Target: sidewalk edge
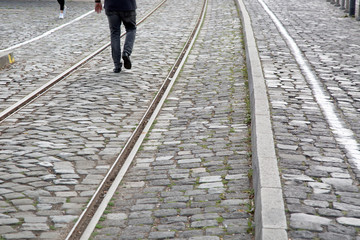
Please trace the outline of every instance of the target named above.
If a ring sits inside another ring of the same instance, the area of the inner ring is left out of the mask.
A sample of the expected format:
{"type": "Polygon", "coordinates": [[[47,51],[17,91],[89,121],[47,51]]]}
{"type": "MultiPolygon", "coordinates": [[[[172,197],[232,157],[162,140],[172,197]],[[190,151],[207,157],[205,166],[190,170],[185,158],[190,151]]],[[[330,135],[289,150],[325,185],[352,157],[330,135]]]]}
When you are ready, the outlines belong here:
{"type": "Polygon", "coordinates": [[[252,131],[251,133],[252,145],[253,185],[255,193],[255,239],[260,240],[288,240],[287,231],[287,225],[285,213],[284,202],[277,159],[275,151],[274,138],[271,122],[269,104],[266,87],[261,64],[250,18],[246,8],[242,0],[235,0],[237,6],[241,15],[245,41],[246,51],[246,57],[249,82],[250,99],[251,103],[252,131]]]}

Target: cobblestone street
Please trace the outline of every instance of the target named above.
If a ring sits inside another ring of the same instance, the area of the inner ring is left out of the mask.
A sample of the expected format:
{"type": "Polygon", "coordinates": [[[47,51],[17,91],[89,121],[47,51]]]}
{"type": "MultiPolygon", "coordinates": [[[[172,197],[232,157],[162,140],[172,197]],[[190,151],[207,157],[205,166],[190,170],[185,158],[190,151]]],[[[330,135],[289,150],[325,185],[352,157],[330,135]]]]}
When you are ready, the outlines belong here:
{"type": "MultiPolygon", "coordinates": [[[[329,123],[314,94],[314,88],[299,67],[293,53],[273,22],[258,1],[245,1],[251,18],[262,64],[271,106],[272,121],[286,208],[289,239],[360,239],[358,229],[360,204],[358,159],[352,158],[329,123]]],[[[319,79],[326,95],[335,106],[335,110],[342,118],[343,124],[354,132],[356,141],[359,141],[359,70],[360,70],[358,49],[359,27],[358,22],[351,18],[346,18],[344,12],[325,1],[312,1],[306,2],[292,1],[266,0],[266,4],[284,26],[301,50],[319,79]]]]}
{"type": "MultiPolygon", "coordinates": [[[[360,240],[360,195],[359,188],[360,166],[360,43],[359,21],[326,0],[297,1],[293,0],[208,0],[204,22],[169,95],[130,167],[117,189],[90,238],[96,240],[124,239],[241,240],[254,239],[279,240],[328,239],[360,240]]],[[[113,64],[109,47],[54,86],[43,95],[0,123],[0,239],[65,239],[135,129],[180,54],[200,15],[203,1],[166,0],[148,19],[138,25],[131,70],[123,69],[119,75],[112,72],[113,64]]],[[[65,19],[59,19],[59,6],[56,1],[40,0],[0,0],[0,53],[12,51],[15,62],[0,69],[0,113],[111,41],[105,12],[95,14],[93,1],[68,1],[65,19]]],[[[137,0],[137,22],[163,1],[158,0],[137,0]]]]}
{"type": "Polygon", "coordinates": [[[251,187],[248,177],[250,167],[248,134],[246,102],[246,89],[243,74],[244,63],[242,54],[241,27],[234,2],[223,0],[211,0],[209,4],[207,16],[196,45],[193,49],[185,67],[156,122],[143,148],[138,155],[132,168],[117,191],[118,195],[104,217],[104,221],[99,223],[102,228],[95,231],[96,239],[206,239],[210,240],[231,239],[253,239],[247,232],[251,224],[251,217],[248,213],[252,208],[251,187]],[[230,27],[221,28],[224,24],[230,27]],[[212,31],[214,27],[219,31],[212,31]]]}

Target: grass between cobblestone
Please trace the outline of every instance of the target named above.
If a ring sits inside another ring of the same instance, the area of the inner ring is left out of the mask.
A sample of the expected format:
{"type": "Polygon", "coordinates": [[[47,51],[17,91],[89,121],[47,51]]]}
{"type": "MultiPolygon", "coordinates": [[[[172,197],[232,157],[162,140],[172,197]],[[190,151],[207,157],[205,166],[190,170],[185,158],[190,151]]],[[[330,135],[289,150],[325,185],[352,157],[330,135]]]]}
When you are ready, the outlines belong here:
{"type": "MultiPolygon", "coordinates": [[[[244,100],[246,105],[246,114],[244,122],[248,127],[247,139],[236,147],[240,147],[244,144],[246,145],[247,153],[245,156],[247,158],[250,168],[247,172],[247,176],[249,179],[250,185],[249,189],[242,191],[247,194],[249,201],[244,204],[244,209],[242,210],[248,214],[247,233],[254,235],[255,230],[254,219],[254,191],[252,187],[252,183],[253,171],[251,167],[251,159],[252,155],[251,150],[251,117],[250,100],[248,84],[248,75],[247,71],[246,60],[243,61],[244,66],[240,69],[244,82],[246,95],[244,100]]],[[[219,196],[219,200],[216,201],[216,206],[220,206],[221,201],[227,199],[226,194],[230,193],[228,185],[229,181],[225,179],[226,175],[221,175],[222,181],[226,190],[225,193],[221,193],[219,196]]],[[[217,171],[227,171],[232,169],[232,167],[228,165],[229,157],[224,157],[223,161],[224,167],[218,169],[217,171]]],[[[197,230],[201,229],[203,230],[211,228],[216,228],[215,226],[193,227],[188,223],[186,229],[187,230],[197,230]]],[[[195,142],[195,144],[202,148],[212,150],[214,150],[206,144],[207,140],[205,137],[202,141],[204,143],[195,142]]],[[[157,121],[155,121],[144,139],[144,144],[150,140],[150,134],[157,123],[157,121]]],[[[234,113],[233,105],[230,104],[228,111],[230,113],[228,117],[229,123],[233,123],[232,115],[230,114],[234,113]]],[[[103,222],[106,218],[106,214],[110,213],[112,208],[114,205],[110,202],[107,209],[104,213],[104,216],[101,218],[103,222]]],[[[232,78],[231,80],[232,86],[230,89],[230,96],[236,95],[234,85],[236,79],[232,78]]],[[[170,190],[174,185],[175,187],[177,182],[172,179],[166,187],[170,190]]],[[[194,189],[197,189],[200,184],[200,177],[196,177],[194,184],[194,189]]],[[[223,225],[224,219],[221,215],[215,219],[219,225],[223,225]]],[[[156,225],[161,217],[151,216],[156,219],[153,224],[154,229],[158,229],[156,225]]],[[[201,161],[201,167],[206,168],[206,172],[210,170],[205,166],[206,160],[202,158],[201,161]]],[[[190,208],[194,202],[190,199],[186,202],[186,206],[190,208]]],[[[214,138],[215,132],[213,131],[209,133],[209,138],[214,138]]],[[[245,50],[244,40],[242,35],[241,41],[242,45],[242,49],[245,50]]],[[[159,202],[164,203],[165,199],[158,195],[159,202]]],[[[224,225],[224,235],[227,235],[227,229],[224,225]]],[[[102,228],[101,224],[97,224],[97,230],[102,228]]],[[[243,59],[247,59],[243,50],[242,52],[243,59]]],[[[230,129],[230,133],[235,133],[235,128],[230,129]]],[[[91,237],[95,237],[98,233],[95,231],[91,237]]],[[[184,147],[179,147],[179,151],[184,151],[184,147]]],[[[190,177],[194,172],[190,169],[189,173],[190,177]]],[[[177,208],[176,210],[179,215],[181,210],[181,209],[177,208]]],[[[198,200],[197,203],[205,202],[207,201],[198,200]]],[[[166,203],[176,203],[176,201],[173,202],[169,201],[166,203]]],[[[139,151],[140,152],[144,151],[143,147],[139,151]]],[[[181,192],[187,192],[184,190],[178,190],[181,192]]],[[[230,69],[234,74],[235,70],[230,69]]],[[[176,232],[179,230],[170,230],[176,232]]],[[[154,209],[150,211],[154,211],[154,209]]]]}
{"type": "MultiPolygon", "coordinates": [[[[246,60],[246,45],[245,41],[244,34],[242,34],[241,39],[242,50],[242,55],[244,60],[244,64],[242,69],[241,69],[244,81],[246,93],[245,101],[246,105],[246,116],[244,124],[248,125],[248,136],[247,140],[248,152],[248,158],[250,161],[250,167],[248,171],[248,180],[249,178],[251,188],[247,192],[249,196],[249,202],[247,205],[247,212],[250,217],[248,220],[248,227],[247,232],[255,236],[255,226],[254,222],[255,206],[254,200],[255,194],[254,196],[253,181],[253,172],[251,158],[252,160],[251,143],[251,105],[250,100],[249,83],[247,67],[246,60]]],[[[239,9],[237,9],[240,20],[241,19],[239,9]]],[[[240,22],[242,31],[243,29],[242,22],[240,22]]]]}

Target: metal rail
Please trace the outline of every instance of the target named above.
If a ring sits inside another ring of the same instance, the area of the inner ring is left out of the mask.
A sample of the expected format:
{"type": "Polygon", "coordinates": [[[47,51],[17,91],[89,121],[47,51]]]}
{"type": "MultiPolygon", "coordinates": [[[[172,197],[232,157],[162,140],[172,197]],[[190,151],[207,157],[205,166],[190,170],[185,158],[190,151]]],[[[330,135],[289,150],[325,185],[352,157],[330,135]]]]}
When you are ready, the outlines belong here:
{"type": "MultiPolygon", "coordinates": [[[[107,43],[94,52],[82,60],[63,72],[58,75],[54,78],[35,90],[0,113],[0,123],[4,121],[4,120],[32,102],[44,94],[53,87],[53,86],[61,81],[71,74],[84,65],[96,56],[102,52],[108,47],[110,46],[110,42],[107,43]]],[[[138,26],[142,23],[151,15],[163,5],[167,0],[162,0],[157,6],[143,17],[137,24],[138,26]]],[[[124,33],[120,36],[122,37],[127,33],[124,33]]]]}
{"type": "Polygon", "coordinates": [[[204,0],[203,6],[200,15],[194,28],[190,36],[180,54],[158,92],[134,131],[130,137],[119,155],[102,182],[99,186],[96,192],[88,204],[86,208],[65,240],[82,239],[88,239],[93,231],[98,221],[126,172],[148,131],[153,123],[178,76],[195,41],[205,17],[208,0],[204,0]]]}

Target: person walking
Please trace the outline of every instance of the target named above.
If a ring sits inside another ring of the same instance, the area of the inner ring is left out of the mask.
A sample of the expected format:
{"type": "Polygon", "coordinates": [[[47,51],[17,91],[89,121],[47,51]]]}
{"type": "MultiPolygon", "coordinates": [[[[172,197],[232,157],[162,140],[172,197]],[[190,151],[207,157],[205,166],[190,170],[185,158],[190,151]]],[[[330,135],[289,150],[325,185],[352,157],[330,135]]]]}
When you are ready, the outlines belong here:
{"type": "Polygon", "coordinates": [[[60,11],[59,18],[62,19],[64,18],[66,11],[65,0],[57,0],[60,6],[60,11]]]}
{"type": "MultiPolygon", "coordinates": [[[[121,60],[121,48],[120,43],[121,27],[121,23],[125,25],[126,35],[122,55],[123,62],[126,69],[131,69],[132,65],[130,58],[132,52],[135,39],[136,31],[136,0],[105,0],[104,4],[105,12],[107,16],[110,30],[111,40],[111,46],[112,58],[114,63],[114,67],[113,72],[117,73],[121,72],[122,65],[121,60]]],[[[95,0],[95,11],[99,14],[102,10],[102,5],[101,0],[95,0]]]]}

